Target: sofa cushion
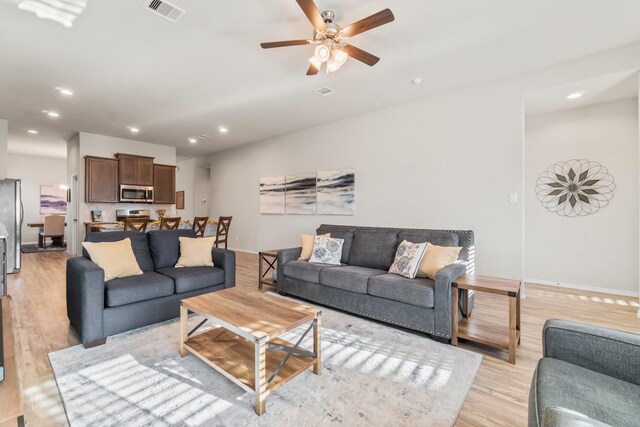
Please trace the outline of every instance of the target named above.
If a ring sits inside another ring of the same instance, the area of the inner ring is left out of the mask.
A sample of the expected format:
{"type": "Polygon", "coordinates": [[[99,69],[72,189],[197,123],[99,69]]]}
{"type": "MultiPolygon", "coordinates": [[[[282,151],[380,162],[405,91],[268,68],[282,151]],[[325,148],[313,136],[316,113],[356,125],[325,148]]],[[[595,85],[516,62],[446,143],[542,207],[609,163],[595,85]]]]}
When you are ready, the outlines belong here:
{"type": "Polygon", "coordinates": [[[386,271],[364,267],[356,266],[344,266],[344,267],[332,269],[325,269],[320,271],[320,284],[327,286],[341,289],[363,294],[367,294],[367,288],[369,279],[374,276],[387,274],[386,271]]]}
{"type": "Polygon", "coordinates": [[[398,232],[391,230],[357,230],[354,234],[354,236],[348,261],[349,265],[378,269],[388,271],[394,260],[397,247],[398,232]]]}
{"type": "MultiPolygon", "coordinates": [[[[142,271],[153,271],[154,269],[153,259],[152,259],[147,238],[147,233],[127,231],[115,231],[109,232],[90,233],[85,237],[85,241],[98,243],[105,242],[114,242],[123,240],[129,238],[131,241],[131,245],[135,256],[139,266],[142,271]]],[[[90,259],[88,252],[83,247],[83,256],[90,259]]]]}
{"type": "Polygon", "coordinates": [[[341,262],[343,264],[347,264],[353,240],[354,234],[353,230],[323,225],[316,231],[318,235],[326,234],[330,234],[330,237],[335,238],[343,239],[341,262]]]}
{"type": "Polygon", "coordinates": [[[368,287],[368,293],[371,295],[391,300],[427,308],[433,308],[435,299],[434,282],[432,279],[424,278],[417,278],[411,279],[395,274],[385,274],[373,277],[369,280],[368,287]]]}
{"type": "Polygon", "coordinates": [[[174,267],[179,259],[180,253],[179,237],[189,237],[196,238],[196,233],[190,229],[177,229],[175,230],[154,230],[146,233],[148,236],[149,246],[154,265],[156,270],[161,268],[170,267],[174,267]]]}
{"type": "Polygon", "coordinates": [[[174,281],[168,277],[152,271],[148,271],[143,273],[145,274],[115,279],[105,282],[105,304],[109,307],[113,307],[170,295],[174,294],[174,281]]]}
{"type": "Polygon", "coordinates": [[[419,230],[411,231],[400,231],[398,235],[398,244],[404,240],[414,243],[423,243],[428,242],[434,245],[443,246],[458,246],[459,242],[459,238],[457,234],[449,232],[436,230],[419,230]]]}
{"type": "Polygon", "coordinates": [[[539,361],[536,375],[534,379],[535,398],[538,414],[542,415],[547,407],[559,407],[569,409],[610,425],[621,426],[638,426],[638,402],[640,402],[640,386],[610,377],[561,360],[550,358],[544,358],[539,361]]]}
{"type": "Polygon", "coordinates": [[[315,283],[320,283],[320,273],[323,269],[336,268],[344,268],[339,266],[315,263],[313,263],[306,261],[291,261],[284,264],[283,270],[284,276],[299,280],[315,283]]]}
{"type": "Polygon", "coordinates": [[[217,267],[200,266],[198,267],[185,267],[183,268],[169,267],[158,269],[157,272],[170,278],[175,282],[175,293],[182,293],[217,285],[223,284],[225,279],[223,270],[217,267]]]}

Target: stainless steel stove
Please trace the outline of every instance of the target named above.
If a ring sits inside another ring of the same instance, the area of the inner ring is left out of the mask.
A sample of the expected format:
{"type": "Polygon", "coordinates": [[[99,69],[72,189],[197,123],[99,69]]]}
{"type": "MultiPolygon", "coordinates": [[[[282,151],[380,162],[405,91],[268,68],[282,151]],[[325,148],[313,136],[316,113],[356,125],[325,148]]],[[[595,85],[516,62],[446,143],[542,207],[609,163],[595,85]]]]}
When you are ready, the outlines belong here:
{"type": "Polygon", "coordinates": [[[143,218],[150,219],[151,211],[146,209],[120,209],[116,211],[116,221],[123,221],[129,218],[143,218]]]}

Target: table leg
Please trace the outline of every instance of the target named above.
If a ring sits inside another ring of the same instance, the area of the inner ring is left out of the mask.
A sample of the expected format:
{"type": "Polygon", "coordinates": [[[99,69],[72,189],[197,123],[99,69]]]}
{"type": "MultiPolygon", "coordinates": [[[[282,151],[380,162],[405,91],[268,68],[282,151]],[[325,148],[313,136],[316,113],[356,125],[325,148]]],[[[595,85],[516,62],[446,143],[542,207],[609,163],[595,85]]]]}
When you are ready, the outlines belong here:
{"type": "Polygon", "coordinates": [[[516,309],[516,328],[518,332],[518,339],[517,344],[520,345],[521,343],[521,338],[522,334],[521,329],[521,292],[518,292],[517,296],[516,309]]]}
{"type": "Polygon", "coordinates": [[[509,362],[515,365],[516,357],[516,353],[517,331],[516,327],[517,307],[517,296],[512,296],[514,297],[509,297],[509,362]]]}
{"type": "Polygon", "coordinates": [[[188,309],[187,309],[181,305],[180,308],[180,355],[183,357],[187,356],[188,352],[184,344],[188,338],[188,309]]]}
{"type": "Polygon", "coordinates": [[[262,282],[263,278],[263,259],[262,255],[259,255],[259,290],[261,291],[263,290],[263,286],[262,282]]]}
{"type": "Polygon", "coordinates": [[[316,362],[313,369],[315,375],[321,375],[322,360],[321,357],[321,315],[319,312],[314,327],[314,341],[313,346],[314,346],[313,350],[316,355],[316,362]]]}
{"type": "Polygon", "coordinates": [[[266,393],[268,384],[266,378],[266,338],[255,339],[255,358],[254,362],[255,370],[255,411],[257,415],[262,415],[266,410],[266,393]]]}
{"type": "Polygon", "coordinates": [[[459,292],[457,288],[452,288],[452,330],[451,343],[454,347],[458,345],[458,336],[457,338],[458,330],[458,314],[459,296],[459,292]]]}

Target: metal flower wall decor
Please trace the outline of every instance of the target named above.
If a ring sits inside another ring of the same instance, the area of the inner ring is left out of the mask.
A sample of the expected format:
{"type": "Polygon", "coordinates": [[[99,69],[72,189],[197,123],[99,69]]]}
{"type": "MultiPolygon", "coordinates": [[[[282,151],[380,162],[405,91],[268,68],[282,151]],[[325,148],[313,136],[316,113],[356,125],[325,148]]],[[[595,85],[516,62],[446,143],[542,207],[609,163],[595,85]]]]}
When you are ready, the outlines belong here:
{"type": "Polygon", "coordinates": [[[607,168],[596,162],[583,159],[574,159],[553,164],[538,177],[536,188],[536,195],[546,209],[561,216],[572,217],[590,215],[607,206],[614,194],[615,186],[614,178],[608,172],[607,168]]]}

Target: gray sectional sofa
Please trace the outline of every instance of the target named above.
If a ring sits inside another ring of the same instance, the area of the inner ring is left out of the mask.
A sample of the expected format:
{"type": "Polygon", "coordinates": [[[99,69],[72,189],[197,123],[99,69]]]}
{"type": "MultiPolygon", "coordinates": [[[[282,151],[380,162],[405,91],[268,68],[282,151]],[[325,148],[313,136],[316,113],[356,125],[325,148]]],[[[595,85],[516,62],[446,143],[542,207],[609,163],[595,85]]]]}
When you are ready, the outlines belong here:
{"type": "MultiPolygon", "coordinates": [[[[387,228],[334,225],[321,225],[317,230],[317,234],[331,233],[331,237],[344,239],[341,265],[337,266],[298,261],[302,248],[292,248],[278,251],[277,287],[279,292],[352,313],[429,334],[439,341],[447,341],[451,338],[452,306],[451,282],[467,271],[467,262],[472,261],[474,241],[473,231],[387,228]],[[397,247],[404,239],[416,243],[429,242],[436,245],[462,247],[459,257],[460,262],[440,270],[434,280],[427,278],[410,279],[387,272],[394,260],[397,247]]],[[[470,304],[464,310],[472,310],[470,304]]],[[[466,303],[468,298],[460,298],[466,303]]]]}
{"type": "Polygon", "coordinates": [[[193,230],[155,230],[147,233],[135,232],[106,232],[89,234],[85,241],[98,242],[112,242],[130,238],[135,256],[144,274],[104,281],[104,269],[93,263],[85,249],[82,257],[72,258],[67,261],[66,284],[68,318],[86,347],[103,344],[107,336],[170,319],[179,316],[179,300],[186,298],[235,286],[235,252],[214,247],[212,252],[214,267],[174,268],[180,254],[179,237],[195,237],[193,230]]]}
{"type": "Polygon", "coordinates": [[[548,320],[543,327],[543,357],[538,363],[532,382],[529,399],[529,427],[607,426],[640,426],[640,335],[562,320],[548,320]]]}

